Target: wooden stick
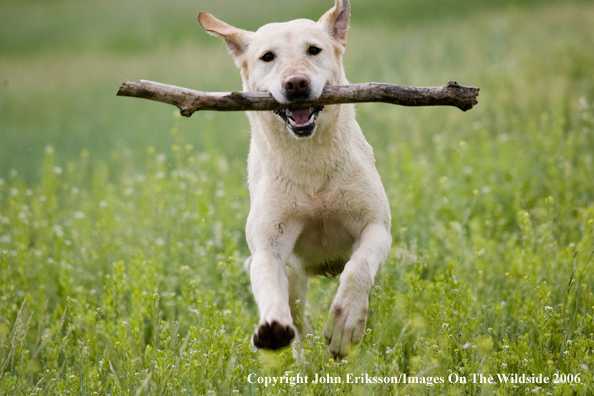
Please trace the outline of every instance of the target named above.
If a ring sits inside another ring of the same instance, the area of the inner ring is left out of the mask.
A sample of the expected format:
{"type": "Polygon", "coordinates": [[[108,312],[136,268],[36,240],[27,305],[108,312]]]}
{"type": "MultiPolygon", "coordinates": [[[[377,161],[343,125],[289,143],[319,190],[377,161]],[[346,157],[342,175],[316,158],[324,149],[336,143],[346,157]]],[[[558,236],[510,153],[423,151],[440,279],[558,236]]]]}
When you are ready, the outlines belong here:
{"type": "Polygon", "coordinates": [[[453,106],[465,111],[470,109],[478,103],[477,98],[480,88],[462,86],[452,81],[441,87],[412,87],[379,83],[368,83],[325,87],[322,94],[318,100],[293,103],[289,105],[277,102],[269,92],[202,92],[180,87],[144,80],[140,80],[136,82],[124,82],[117,92],[118,96],[138,97],[170,104],[177,106],[183,116],[189,117],[195,112],[201,110],[228,111],[252,111],[283,110],[289,108],[349,103],[376,102],[381,102],[407,106],[436,106],[440,105],[453,106]]]}

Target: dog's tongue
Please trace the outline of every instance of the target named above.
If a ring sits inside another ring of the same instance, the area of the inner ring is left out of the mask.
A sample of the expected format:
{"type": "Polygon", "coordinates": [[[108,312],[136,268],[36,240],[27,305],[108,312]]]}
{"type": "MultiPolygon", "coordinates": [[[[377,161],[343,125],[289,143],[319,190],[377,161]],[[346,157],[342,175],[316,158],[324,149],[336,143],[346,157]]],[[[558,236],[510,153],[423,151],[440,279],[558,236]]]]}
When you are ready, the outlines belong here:
{"type": "Polygon", "coordinates": [[[305,125],[309,123],[310,115],[310,108],[298,108],[294,109],[288,109],[287,114],[289,116],[294,120],[297,125],[305,125]]]}

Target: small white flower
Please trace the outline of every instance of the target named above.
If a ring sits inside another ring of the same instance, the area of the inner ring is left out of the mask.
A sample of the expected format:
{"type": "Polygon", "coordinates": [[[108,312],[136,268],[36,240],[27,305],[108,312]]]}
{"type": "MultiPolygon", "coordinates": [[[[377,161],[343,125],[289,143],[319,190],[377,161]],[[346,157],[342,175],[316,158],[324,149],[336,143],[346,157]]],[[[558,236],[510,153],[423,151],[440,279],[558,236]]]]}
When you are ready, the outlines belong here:
{"type": "Polygon", "coordinates": [[[53,169],[53,172],[58,175],[63,173],[63,171],[61,167],[57,166],[56,165],[53,169]]]}
{"type": "Polygon", "coordinates": [[[64,232],[62,226],[58,225],[54,225],[53,228],[54,232],[56,235],[56,236],[60,238],[64,236],[64,232]]]}
{"type": "Polygon", "coordinates": [[[227,160],[224,157],[219,160],[219,167],[222,172],[226,172],[228,169],[228,164],[227,160]]]}
{"type": "Polygon", "coordinates": [[[154,242],[156,246],[164,246],[165,244],[164,240],[162,239],[164,238],[158,237],[156,238],[155,238],[154,242]]]}

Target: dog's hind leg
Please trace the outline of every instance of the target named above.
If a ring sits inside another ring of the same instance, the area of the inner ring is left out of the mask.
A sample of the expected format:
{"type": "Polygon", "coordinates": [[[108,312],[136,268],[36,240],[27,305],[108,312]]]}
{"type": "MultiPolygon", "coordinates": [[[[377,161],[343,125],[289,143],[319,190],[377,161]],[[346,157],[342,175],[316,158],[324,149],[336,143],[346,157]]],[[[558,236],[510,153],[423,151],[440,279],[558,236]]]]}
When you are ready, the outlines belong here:
{"type": "Polygon", "coordinates": [[[249,256],[244,262],[243,267],[244,265],[244,269],[249,275],[251,262],[252,260],[252,256],[249,256]]]}
{"type": "Polygon", "coordinates": [[[305,334],[312,334],[313,330],[305,318],[305,312],[307,293],[309,286],[309,279],[304,273],[289,266],[285,266],[285,273],[288,279],[289,285],[289,303],[292,319],[297,332],[297,341],[303,341],[305,334]]]}

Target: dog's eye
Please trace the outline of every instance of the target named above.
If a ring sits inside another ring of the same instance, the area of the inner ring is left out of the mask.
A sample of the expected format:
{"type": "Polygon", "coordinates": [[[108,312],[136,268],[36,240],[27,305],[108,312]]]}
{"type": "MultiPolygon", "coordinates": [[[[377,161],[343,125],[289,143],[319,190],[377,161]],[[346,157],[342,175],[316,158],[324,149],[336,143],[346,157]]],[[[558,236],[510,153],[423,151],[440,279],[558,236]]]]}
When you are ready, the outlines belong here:
{"type": "Polygon", "coordinates": [[[260,59],[265,62],[272,62],[270,61],[274,60],[275,56],[273,53],[269,52],[268,52],[264,54],[260,59]]]}
{"type": "Polygon", "coordinates": [[[314,46],[310,46],[308,49],[308,53],[311,55],[315,55],[319,54],[322,50],[319,48],[314,46]]]}

